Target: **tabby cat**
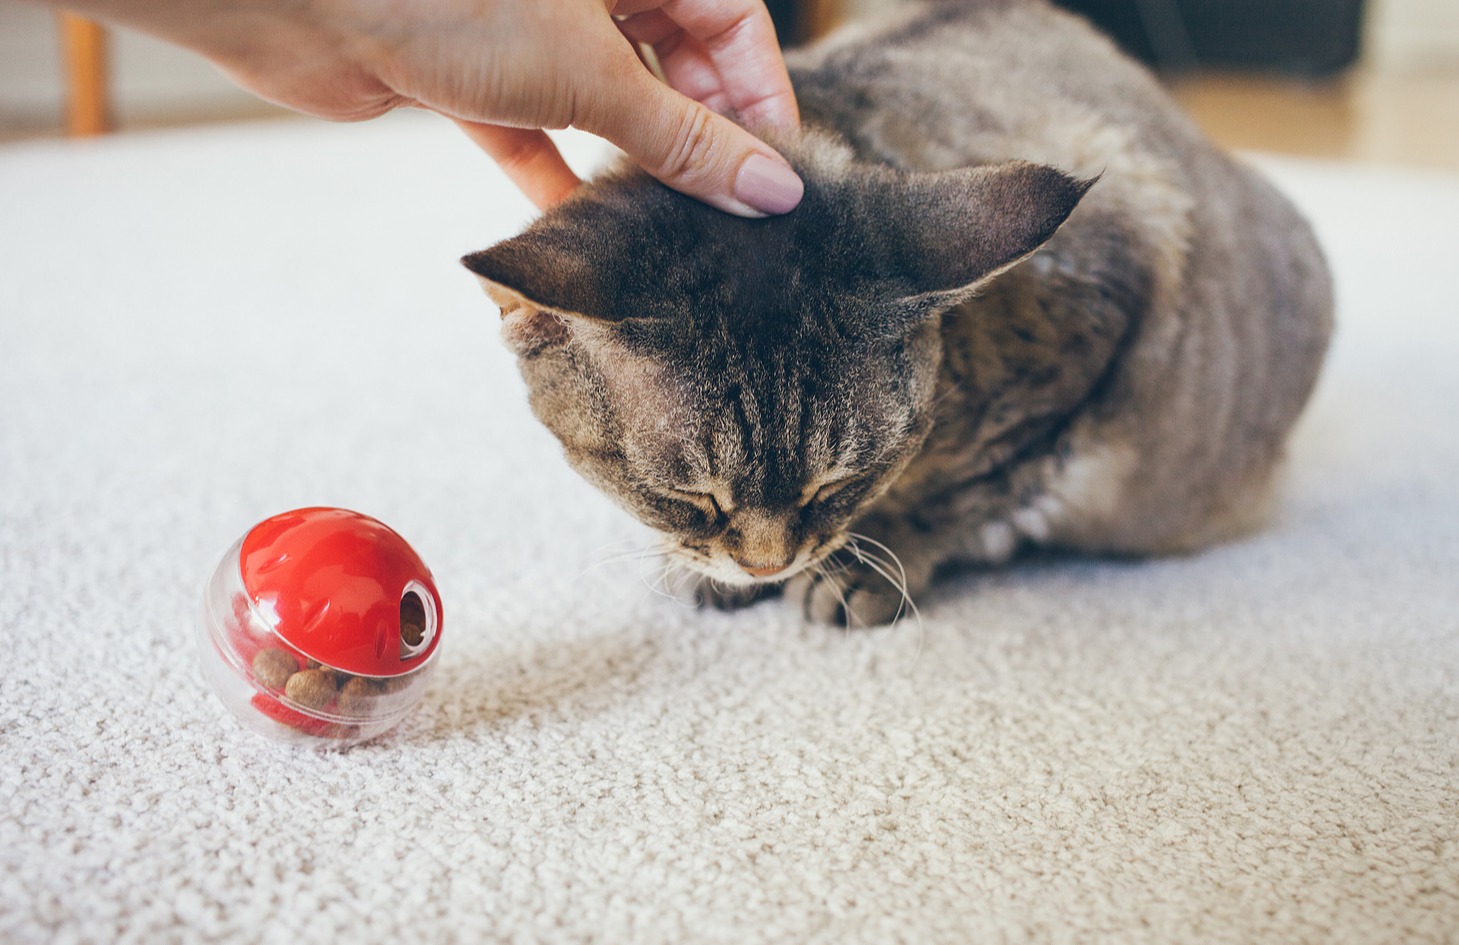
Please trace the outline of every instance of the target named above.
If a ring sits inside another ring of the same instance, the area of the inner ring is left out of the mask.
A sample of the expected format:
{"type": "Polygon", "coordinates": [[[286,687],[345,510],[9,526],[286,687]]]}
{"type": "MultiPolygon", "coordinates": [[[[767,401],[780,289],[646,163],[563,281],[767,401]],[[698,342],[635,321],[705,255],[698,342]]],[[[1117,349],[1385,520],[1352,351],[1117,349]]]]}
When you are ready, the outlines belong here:
{"type": "Polygon", "coordinates": [[[932,0],[787,55],[806,128],[771,138],[806,181],[804,202],[789,215],[756,221],[728,216],[669,190],[634,168],[609,171],[515,237],[464,259],[502,309],[504,339],[517,355],[534,410],[580,473],[664,536],[668,556],[692,569],[699,601],[734,606],[778,589],[815,620],[886,623],[947,564],[1000,564],[1025,547],[1138,556],[1185,552],[1241,534],[1260,522],[1288,432],[1314,385],[1332,327],[1330,276],[1309,227],[1277,191],[1206,141],[1146,73],[1081,20],[1040,0],[932,0]]]}

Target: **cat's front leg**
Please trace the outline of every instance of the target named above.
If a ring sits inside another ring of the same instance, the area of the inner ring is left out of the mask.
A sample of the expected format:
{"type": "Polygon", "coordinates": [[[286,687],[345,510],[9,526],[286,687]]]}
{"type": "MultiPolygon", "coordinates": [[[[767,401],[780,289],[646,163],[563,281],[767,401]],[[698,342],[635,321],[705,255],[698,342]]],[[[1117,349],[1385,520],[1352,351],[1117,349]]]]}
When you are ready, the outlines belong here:
{"type": "Polygon", "coordinates": [[[913,600],[930,586],[937,561],[922,551],[921,542],[911,528],[867,519],[857,525],[857,531],[842,549],[787,582],[784,596],[809,619],[823,623],[867,627],[893,623],[911,611],[913,600]]]}

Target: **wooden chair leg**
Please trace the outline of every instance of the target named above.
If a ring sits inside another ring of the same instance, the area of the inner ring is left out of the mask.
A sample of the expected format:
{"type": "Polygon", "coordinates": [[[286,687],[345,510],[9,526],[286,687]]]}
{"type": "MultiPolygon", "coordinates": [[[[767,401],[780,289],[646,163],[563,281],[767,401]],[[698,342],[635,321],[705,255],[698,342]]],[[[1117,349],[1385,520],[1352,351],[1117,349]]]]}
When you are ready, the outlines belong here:
{"type": "Polygon", "coordinates": [[[69,135],[75,137],[99,135],[111,131],[107,34],[101,25],[72,13],[59,13],[59,21],[66,78],[66,128],[69,135]]]}

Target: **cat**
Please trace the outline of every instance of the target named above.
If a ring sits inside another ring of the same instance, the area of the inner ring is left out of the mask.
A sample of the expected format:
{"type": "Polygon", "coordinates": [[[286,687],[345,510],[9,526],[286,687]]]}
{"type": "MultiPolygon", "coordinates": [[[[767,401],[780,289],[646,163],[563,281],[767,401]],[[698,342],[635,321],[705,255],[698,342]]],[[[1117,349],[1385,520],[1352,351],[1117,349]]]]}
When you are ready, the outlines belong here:
{"type": "Polygon", "coordinates": [[[1080,19],[1040,0],[929,0],[786,55],[805,121],[802,131],[769,136],[805,179],[803,204],[785,216],[750,221],[714,211],[625,166],[601,175],[517,236],[463,259],[502,310],[504,340],[517,355],[534,410],[584,477],[663,535],[669,556],[695,573],[691,594],[701,602],[734,607],[778,590],[814,620],[872,625],[891,621],[949,565],[1002,565],[1024,548],[1131,557],[1184,553],[1245,534],[1262,522],[1286,437],[1315,384],[1332,328],[1331,277],[1309,226],[1276,190],[1207,142],[1146,72],[1080,19]]]}

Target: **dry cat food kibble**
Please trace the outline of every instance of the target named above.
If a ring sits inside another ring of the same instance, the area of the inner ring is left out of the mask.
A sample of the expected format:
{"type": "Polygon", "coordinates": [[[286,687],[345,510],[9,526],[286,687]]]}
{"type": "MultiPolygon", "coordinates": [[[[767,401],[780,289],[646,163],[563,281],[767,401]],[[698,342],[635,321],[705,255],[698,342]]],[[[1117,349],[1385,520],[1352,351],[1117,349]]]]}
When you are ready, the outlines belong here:
{"type": "Polygon", "coordinates": [[[255,679],[270,689],[283,689],[291,676],[300,669],[297,660],[285,650],[274,648],[268,648],[259,651],[253,658],[252,667],[255,679]]]}
{"type": "Polygon", "coordinates": [[[337,690],[331,674],[321,669],[311,669],[297,672],[290,676],[285,687],[285,693],[290,700],[304,708],[318,710],[325,709],[336,700],[337,690]]]}
{"type": "Polygon", "coordinates": [[[389,729],[421,701],[441,638],[441,602],[430,572],[400,536],[374,519],[340,509],[312,508],[278,515],[255,526],[226,554],[205,591],[200,640],[203,666],[220,699],[247,727],[284,740],[337,747],[356,743],[389,729]]]}
{"type": "Polygon", "coordinates": [[[337,704],[340,712],[347,715],[359,715],[369,701],[382,691],[377,684],[360,677],[350,678],[340,689],[337,704]]]}
{"type": "Polygon", "coordinates": [[[401,631],[401,639],[403,644],[409,646],[419,646],[423,638],[425,623],[425,616],[423,606],[417,597],[409,597],[402,600],[400,609],[401,631]]]}
{"type": "MultiPolygon", "coordinates": [[[[332,703],[339,714],[349,717],[359,717],[373,698],[396,690],[393,679],[372,679],[348,674],[328,667],[315,660],[307,660],[305,668],[301,669],[296,658],[283,649],[269,648],[259,652],[253,659],[254,678],[269,689],[281,691],[298,706],[316,710],[328,709],[332,703]]],[[[413,640],[417,646],[423,636],[423,623],[401,625],[401,640],[413,640]]]]}

